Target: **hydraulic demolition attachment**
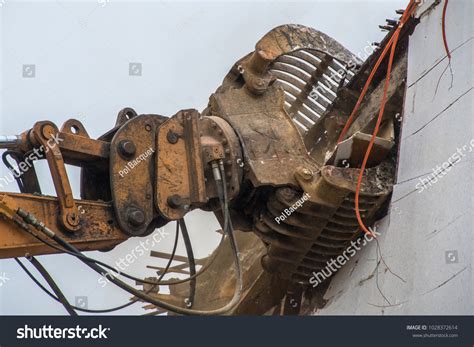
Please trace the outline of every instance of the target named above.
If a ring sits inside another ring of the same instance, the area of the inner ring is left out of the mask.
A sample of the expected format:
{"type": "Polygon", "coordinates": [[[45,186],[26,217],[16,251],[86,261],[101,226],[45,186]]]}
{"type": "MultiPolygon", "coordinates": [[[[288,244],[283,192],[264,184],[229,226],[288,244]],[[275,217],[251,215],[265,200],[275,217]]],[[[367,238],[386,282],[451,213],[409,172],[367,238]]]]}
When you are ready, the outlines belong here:
{"type": "MultiPolygon", "coordinates": [[[[63,240],[70,251],[108,250],[131,237],[143,237],[171,221],[180,221],[189,212],[196,209],[214,212],[224,231],[231,228],[256,234],[263,242],[265,250],[261,263],[265,270],[288,282],[308,285],[311,274],[325,267],[329,260],[341,254],[348,245],[362,234],[353,208],[359,169],[374,126],[374,116],[384,75],[377,75],[370,93],[343,141],[337,142],[345,120],[355,104],[366,76],[379,52],[364,63],[333,39],[313,29],[296,25],[285,25],[273,29],[258,42],[254,51],[235,63],[219,88],[210,97],[208,107],[201,113],[194,109],[182,110],[169,117],[153,114],[139,114],[127,107],[119,113],[114,127],[97,139],[91,139],[81,121],[70,119],[60,129],[51,121],[41,121],[20,135],[0,138],[4,161],[13,173],[22,193],[0,193],[0,259],[61,252],[40,240],[46,232],[63,240]],[[47,161],[56,192],[56,197],[42,195],[34,163],[41,158],[47,161]],[[74,199],[65,165],[81,167],[81,199],[74,199]]],[[[396,58],[386,111],[361,185],[359,207],[365,223],[372,224],[392,190],[398,130],[395,116],[401,112],[406,62],[402,44],[396,58]]]]}

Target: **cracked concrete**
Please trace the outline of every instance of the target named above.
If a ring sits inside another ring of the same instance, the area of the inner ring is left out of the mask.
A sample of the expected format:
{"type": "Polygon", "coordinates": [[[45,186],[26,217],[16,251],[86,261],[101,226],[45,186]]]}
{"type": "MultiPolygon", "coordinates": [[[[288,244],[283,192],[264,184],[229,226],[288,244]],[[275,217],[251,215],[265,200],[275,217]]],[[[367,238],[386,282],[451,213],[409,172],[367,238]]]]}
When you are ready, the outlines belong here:
{"type": "Polygon", "coordinates": [[[447,34],[452,56],[453,82],[446,71],[447,63],[446,54],[443,47],[440,22],[442,6],[436,5],[424,14],[410,39],[409,45],[407,85],[397,177],[388,216],[378,222],[377,229],[382,234],[378,239],[383,260],[378,252],[376,242],[370,243],[355,256],[334,277],[324,298],[332,298],[324,308],[314,311],[314,315],[351,314],[385,315],[474,315],[474,277],[472,273],[474,254],[473,212],[474,170],[473,150],[468,148],[464,156],[447,170],[446,174],[420,194],[415,187],[419,179],[431,174],[436,166],[446,161],[459,147],[470,143],[474,136],[473,101],[473,71],[474,33],[472,19],[474,4],[470,1],[461,0],[449,3],[447,22],[447,34]],[[447,262],[445,255],[446,251],[455,251],[458,257],[456,262],[447,262]]]}

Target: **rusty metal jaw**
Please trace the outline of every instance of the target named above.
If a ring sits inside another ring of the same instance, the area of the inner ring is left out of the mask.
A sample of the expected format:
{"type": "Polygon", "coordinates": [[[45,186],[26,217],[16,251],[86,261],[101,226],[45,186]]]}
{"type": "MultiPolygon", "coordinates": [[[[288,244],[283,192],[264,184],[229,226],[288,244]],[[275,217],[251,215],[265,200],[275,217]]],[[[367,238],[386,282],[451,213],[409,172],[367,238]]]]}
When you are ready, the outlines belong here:
{"type": "MultiPolygon", "coordinates": [[[[354,198],[359,170],[329,166],[325,166],[318,172],[311,172],[304,168],[297,168],[295,175],[300,185],[300,189],[286,187],[276,189],[270,196],[262,210],[255,214],[255,231],[267,245],[267,253],[261,261],[266,270],[292,281],[308,285],[311,276],[325,269],[330,261],[342,255],[355,239],[361,234],[354,210],[354,198]]],[[[368,170],[363,180],[360,205],[363,219],[370,223],[377,212],[392,190],[393,182],[393,166],[388,163],[384,163],[368,170]]]]}
{"type": "MultiPolygon", "coordinates": [[[[206,113],[220,116],[230,123],[238,135],[242,145],[244,157],[244,176],[242,181],[245,191],[234,204],[233,210],[236,221],[247,230],[251,229],[267,244],[267,253],[262,260],[265,269],[291,281],[307,284],[312,272],[324,267],[326,261],[341,254],[348,242],[361,235],[354,210],[354,196],[358,174],[362,151],[367,147],[366,133],[371,126],[370,112],[361,117],[353,134],[363,130],[346,144],[337,147],[335,126],[325,119],[327,114],[334,113],[344,115],[348,112],[341,103],[352,104],[357,100],[356,92],[346,87],[352,79],[359,77],[355,73],[361,62],[335,40],[313,29],[295,25],[285,25],[272,30],[257,43],[254,51],[237,62],[212,97],[206,113]],[[337,167],[332,165],[343,166],[347,162],[350,167],[337,167]],[[334,70],[339,79],[332,78],[334,70]],[[334,156],[325,156],[334,152],[334,156]]],[[[386,121],[388,136],[377,139],[375,152],[362,182],[360,209],[364,218],[369,224],[392,190],[394,174],[393,162],[385,160],[395,144],[388,114],[386,121]]],[[[398,107],[398,95],[403,89],[403,58],[398,65],[398,77],[392,89],[394,109],[398,107]]],[[[377,99],[376,90],[370,98],[377,99]]],[[[364,107],[371,108],[373,101],[364,107]]]]}

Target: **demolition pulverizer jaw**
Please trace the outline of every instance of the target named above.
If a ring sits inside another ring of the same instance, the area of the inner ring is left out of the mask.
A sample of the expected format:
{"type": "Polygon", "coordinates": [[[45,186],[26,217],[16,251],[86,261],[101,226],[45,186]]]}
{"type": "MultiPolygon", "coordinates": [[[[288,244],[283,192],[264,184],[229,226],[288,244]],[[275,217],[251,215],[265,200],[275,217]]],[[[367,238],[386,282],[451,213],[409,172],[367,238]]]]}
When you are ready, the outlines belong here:
{"type": "MultiPolygon", "coordinates": [[[[42,195],[34,165],[18,178],[21,194],[5,193],[16,223],[4,223],[3,227],[19,230],[20,223],[34,226],[48,236],[62,239],[81,250],[109,250],[132,237],[144,237],[171,221],[181,220],[189,212],[196,209],[214,212],[225,230],[232,226],[259,238],[240,255],[250,254],[261,260],[264,269],[292,282],[307,283],[312,273],[333,257],[340,255],[347,243],[358,236],[359,229],[354,210],[359,165],[363,157],[358,149],[367,147],[369,134],[349,129],[344,142],[338,144],[337,139],[363,84],[370,72],[371,64],[380,58],[380,50],[364,63],[336,41],[319,31],[299,25],[283,25],[270,31],[255,45],[255,50],[235,63],[202,112],[192,109],[181,110],[170,117],[153,114],[139,114],[129,107],[119,111],[114,128],[94,140],[78,120],[70,119],[60,128],[50,121],[40,121],[19,136],[0,138],[0,144],[18,164],[31,158],[41,146],[46,147],[50,136],[59,139],[41,159],[47,160],[57,197],[42,195]],[[74,199],[65,165],[81,167],[81,199],[74,199]],[[335,71],[340,78],[332,84],[335,71]],[[281,218],[286,209],[292,213],[281,218]]],[[[393,149],[397,133],[388,116],[384,121],[384,136],[377,139],[363,181],[359,204],[364,222],[370,223],[392,190],[394,173],[393,149]]],[[[61,252],[38,242],[31,234],[11,232],[0,235],[0,258],[61,252]]],[[[404,82],[406,74],[406,51],[401,51],[393,63],[393,86],[389,100],[394,114],[402,112],[404,82]]],[[[370,129],[373,115],[361,105],[356,129],[370,129]]],[[[376,74],[370,92],[383,86],[383,74],[376,74]]]]}

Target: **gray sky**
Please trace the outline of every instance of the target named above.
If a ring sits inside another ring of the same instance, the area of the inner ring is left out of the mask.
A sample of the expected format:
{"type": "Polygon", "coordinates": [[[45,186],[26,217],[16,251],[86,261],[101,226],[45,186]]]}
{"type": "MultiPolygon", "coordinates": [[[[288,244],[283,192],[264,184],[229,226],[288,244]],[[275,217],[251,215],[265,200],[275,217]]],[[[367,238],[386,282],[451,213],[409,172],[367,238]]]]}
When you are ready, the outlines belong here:
{"type": "MultiPolygon", "coordinates": [[[[201,110],[206,106],[209,96],[219,85],[233,63],[252,50],[259,38],[278,25],[292,23],[313,27],[333,37],[353,52],[365,56],[364,50],[372,42],[380,40],[384,35],[377,27],[387,19],[396,17],[394,10],[406,7],[407,1],[280,1],[276,2],[258,1],[170,2],[160,1],[132,2],[108,0],[86,1],[22,1],[0,0],[0,135],[19,134],[40,120],[51,120],[59,126],[69,118],[80,119],[92,137],[100,136],[114,125],[117,112],[124,107],[133,107],[140,113],[155,113],[171,116],[181,109],[194,108],[201,110]],[[142,63],[142,76],[129,76],[130,62],[142,63]],[[23,78],[24,64],[35,65],[35,78],[23,78]]],[[[39,257],[73,304],[76,296],[87,296],[89,308],[105,308],[125,303],[130,296],[110,284],[102,288],[97,275],[77,261],[66,255],[39,257]]],[[[0,314],[64,314],[64,309],[39,290],[12,260],[0,260],[0,275],[4,274],[9,280],[0,287],[0,314]]],[[[194,212],[187,218],[197,258],[207,256],[219,242],[214,231],[219,227],[211,213],[194,212]]],[[[131,239],[107,254],[94,252],[90,255],[112,264],[136,247],[138,239],[131,239]]],[[[126,270],[139,277],[154,274],[144,269],[146,265],[157,264],[157,260],[144,255],[126,270]]],[[[38,163],[43,193],[55,195],[45,163],[38,163]]],[[[155,250],[170,251],[174,240],[174,224],[164,228],[169,235],[161,239],[155,250]]],[[[74,193],[78,197],[78,169],[70,169],[74,193]]],[[[144,312],[138,303],[119,314],[139,314],[144,312]]],[[[16,185],[11,184],[6,191],[17,191],[16,185]]],[[[184,255],[182,242],[177,250],[184,255]]],[[[0,176],[8,172],[2,167],[0,176]]]]}

